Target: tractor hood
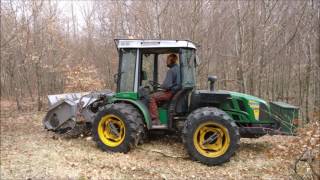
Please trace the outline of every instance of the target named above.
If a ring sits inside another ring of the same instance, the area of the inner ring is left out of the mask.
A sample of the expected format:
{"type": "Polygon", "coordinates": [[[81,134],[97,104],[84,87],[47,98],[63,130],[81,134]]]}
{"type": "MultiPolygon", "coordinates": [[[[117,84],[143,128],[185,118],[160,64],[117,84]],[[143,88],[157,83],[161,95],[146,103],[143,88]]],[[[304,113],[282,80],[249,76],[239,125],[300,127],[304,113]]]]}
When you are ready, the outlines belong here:
{"type": "Polygon", "coordinates": [[[264,104],[268,107],[269,107],[269,103],[262,99],[254,96],[242,93],[230,91],[224,91],[224,90],[221,92],[229,93],[231,96],[245,99],[253,101],[264,104]]]}

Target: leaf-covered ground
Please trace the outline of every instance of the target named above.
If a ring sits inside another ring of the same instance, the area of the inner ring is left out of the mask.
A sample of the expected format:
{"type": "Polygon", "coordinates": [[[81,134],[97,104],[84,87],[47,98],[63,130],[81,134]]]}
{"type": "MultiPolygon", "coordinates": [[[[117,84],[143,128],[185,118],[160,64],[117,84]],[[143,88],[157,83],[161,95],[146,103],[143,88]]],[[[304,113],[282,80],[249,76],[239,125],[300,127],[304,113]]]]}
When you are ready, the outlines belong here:
{"type": "Polygon", "coordinates": [[[310,127],[305,129],[297,136],[267,136],[257,139],[242,139],[240,148],[230,161],[220,166],[209,167],[200,163],[189,160],[183,145],[175,138],[162,135],[142,145],[127,154],[117,153],[112,154],[103,152],[97,148],[91,137],[86,137],[74,139],[69,139],[44,130],[41,123],[44,113],[34,112],[30,112],[20,113],[12,112],[10,113],[1,113],[1,179],[133,179],[188,179],[192,178],[201,179],[290,179],[297,179],[301,177],[307,179],[315,178],[315,172],[319,172],[319,124],[316,123],[310,127]],[[301,156],[308,149],[309,154],[301,156]],[[296,161],[300,158],[305,161],[296,161]],[[295,165],[297,166],[296,171],[294,171],[295,165]]]}

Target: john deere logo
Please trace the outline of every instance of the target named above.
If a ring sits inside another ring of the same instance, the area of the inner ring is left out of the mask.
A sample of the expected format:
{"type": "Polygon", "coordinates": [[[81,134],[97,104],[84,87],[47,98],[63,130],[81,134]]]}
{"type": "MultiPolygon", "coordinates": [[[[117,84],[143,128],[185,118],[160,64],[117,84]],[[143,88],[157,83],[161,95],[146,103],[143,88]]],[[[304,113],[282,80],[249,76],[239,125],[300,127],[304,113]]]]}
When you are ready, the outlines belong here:
{"type": "Polygon", "coordinates": [[[260,111],[259,106],[259,102],[253,101],[254,100],[249,100],[249,106],[253,109],[254,115],[256,120],[259,120],[259,115],[260,111]]]}

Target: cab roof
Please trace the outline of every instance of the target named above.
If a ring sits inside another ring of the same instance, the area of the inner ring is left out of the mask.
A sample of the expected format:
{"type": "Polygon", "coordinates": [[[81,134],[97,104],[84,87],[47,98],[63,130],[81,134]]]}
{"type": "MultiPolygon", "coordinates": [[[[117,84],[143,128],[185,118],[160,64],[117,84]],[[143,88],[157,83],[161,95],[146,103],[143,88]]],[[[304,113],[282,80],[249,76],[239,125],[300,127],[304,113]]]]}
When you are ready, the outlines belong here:
{"type": "Polygon", "coordinates": [[[123,48],[189,48],[196,49],[196,45],[192,42],[188,40],[164,40],[146,39],[115,39],[115,42],[118,49],[123,48]]]}

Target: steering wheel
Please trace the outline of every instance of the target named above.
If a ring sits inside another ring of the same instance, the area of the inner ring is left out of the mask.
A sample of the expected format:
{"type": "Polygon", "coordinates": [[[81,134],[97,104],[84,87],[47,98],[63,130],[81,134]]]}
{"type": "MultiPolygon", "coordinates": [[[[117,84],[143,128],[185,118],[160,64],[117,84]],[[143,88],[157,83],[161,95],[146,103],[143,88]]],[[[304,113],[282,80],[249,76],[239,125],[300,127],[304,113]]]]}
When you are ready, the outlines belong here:
{"type": "Polygon", "coordinates": [[[149,83],[152,87],[156,88],[160,88],[160,84],[154,81],[149,80],[149,83]]]}

